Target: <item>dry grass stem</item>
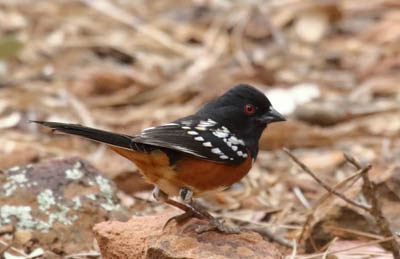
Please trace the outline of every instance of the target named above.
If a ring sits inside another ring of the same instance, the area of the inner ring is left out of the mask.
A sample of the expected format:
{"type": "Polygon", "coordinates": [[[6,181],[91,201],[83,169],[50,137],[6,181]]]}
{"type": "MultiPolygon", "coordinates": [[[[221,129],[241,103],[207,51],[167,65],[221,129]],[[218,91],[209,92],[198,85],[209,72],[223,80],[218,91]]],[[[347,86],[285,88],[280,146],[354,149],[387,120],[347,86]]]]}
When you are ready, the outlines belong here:
{"type": "MultiPolygon", "coordinates": [[[[324,188],[331,193],[342,199],[348,203],[353,205],[366,211],[369,211],[370,209],[369,207],[361,204],[350,199],[349,199],[344,195],[338,192],[331,187],[321,179],[314,174],[309,168],[295,157],[288,149],[284,149],[285,153],[287,153],[295,163],[299,165],[303,170],[303,171],[307,173],[324,188]]],[[[371,165],[367,165],[363,170],[363,173],[368,171],[371,169],[371,165]]]]}

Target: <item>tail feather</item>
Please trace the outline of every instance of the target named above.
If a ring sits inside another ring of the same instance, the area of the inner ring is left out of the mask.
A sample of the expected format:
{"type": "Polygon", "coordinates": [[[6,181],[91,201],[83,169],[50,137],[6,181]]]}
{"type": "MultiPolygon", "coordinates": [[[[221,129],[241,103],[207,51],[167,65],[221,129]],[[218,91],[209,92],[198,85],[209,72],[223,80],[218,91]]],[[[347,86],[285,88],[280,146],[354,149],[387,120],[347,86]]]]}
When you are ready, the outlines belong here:
{"type": "Polygon", "coordinates": [[[40,121],[29,121],[31,122],[43,125],[48,127],[55,131],[61,132],[69,134],[81,136],[92,140],[104,143],[111,145],[125,148],[132,149],[132,139],[129,135],[118,134],[110,132],[92,128],[83,126],[78,124],[70,124],[54,122],[40,121]]]}

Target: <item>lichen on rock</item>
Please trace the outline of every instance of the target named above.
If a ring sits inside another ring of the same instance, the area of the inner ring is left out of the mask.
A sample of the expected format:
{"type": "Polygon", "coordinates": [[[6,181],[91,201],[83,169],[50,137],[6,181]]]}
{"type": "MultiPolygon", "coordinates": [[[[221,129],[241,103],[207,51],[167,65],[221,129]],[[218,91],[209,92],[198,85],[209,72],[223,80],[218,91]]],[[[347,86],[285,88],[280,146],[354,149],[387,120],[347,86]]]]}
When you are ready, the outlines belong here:
{"type": "Polygon", "coordinates": [[[88,163],[76,158],[49,161],[44,163],[22,167],[12,167],[0,175],[0,182],[4,183],[0,188],[0,227],[6,225],[13,225],[18,229],[32,232],[32,237],[40,242],[36,246],[51,250],[55,247],[59,248],[65,245],[64,243],[71,240],[75,240],[77,245],[65,247],[64,252],[74,252],[91,249],[93,244],[93,235],[91,229],[95,223],[111,218],[111,212],[121,209],[114,184],[88,163]]]}

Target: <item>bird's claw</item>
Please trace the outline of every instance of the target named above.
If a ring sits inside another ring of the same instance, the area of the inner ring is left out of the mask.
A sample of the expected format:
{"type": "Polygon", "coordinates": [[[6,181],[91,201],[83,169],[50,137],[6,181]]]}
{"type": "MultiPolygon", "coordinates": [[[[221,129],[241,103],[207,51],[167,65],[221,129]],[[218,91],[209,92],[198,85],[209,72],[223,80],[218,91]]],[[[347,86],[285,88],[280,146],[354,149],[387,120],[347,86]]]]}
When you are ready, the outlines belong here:
{"type": "Polygon", "coordinates": [[[223,221],[220,221],[216,219],[208,222],[210,223],[205,225],[197,224],[191,224],[182,229],[181,233],[185,232],[186,231],[193,230],[197,233],[199,234],[210,231],[214,231],[215,230],[225,234],[236,234],[240,233],[240,227],[234,227],[225,225],[223,221]]]}
{"type": "Polygon", "coordinates": [[[195,211],[193,210],[187,210],[185,213],[178,215],[172,217],[168,219],[165,223],[163,227],[163,232],[167,226],[171,221],[175,221],[179,224],[180,224],[191,218],[196,218],[203,219],[203,216],[195,211]]]}

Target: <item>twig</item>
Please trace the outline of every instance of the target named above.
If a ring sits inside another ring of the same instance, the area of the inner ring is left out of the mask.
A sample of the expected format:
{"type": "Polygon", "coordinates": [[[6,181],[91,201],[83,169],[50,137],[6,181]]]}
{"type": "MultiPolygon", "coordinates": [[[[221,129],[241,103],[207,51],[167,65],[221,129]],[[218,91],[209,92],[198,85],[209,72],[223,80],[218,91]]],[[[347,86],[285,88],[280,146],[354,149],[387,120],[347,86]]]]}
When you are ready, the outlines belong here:
{"type": "MultiPolygon", "coordinates": [[[[390,241],[386,242],[388,249],[392,252],[394,259],[400,259],[400,247],[399,243],[395,240],[395,234],[391,231],[389,222],[384,216],[382,212],[381,205],[378,199],[376,185],[369,178],[368,174],[362,174],[363,182],[362,191],[368,202],[370,202],[372,206],[369,212],[375,218],[376,224],[380,231],[380,234],[387,237],[394,237],[390,241]]],[[[358,169],[362,167],[358,161],[355,158],[348,154],[344,155],[348,162],[354,165],[358,169]]]]}
{"type": "MultiPolygon", "coordinates": [[[[360,204],[348,198],[344,195],[338,192],[331,187],[321,179],[316,176],[309,168],[295,157],[289,150],[285,148],[284,151],[290,156],[292,160],[302,168],[302,170],[309,174],[310,176],[329,192],[337,196],[345,201],[350,204],[351,204],[368,212],[370,211],[370,207],[360,204]]],[[[362,169],[363,173],[364,174],[370,170],[372,166],[371,165],[367,165],[362,169]]]]}
{"type": "Polygon", "coordinates": [[[141,20],[133,15],[118,7],[108,1],[102,0],[90,1],[92,0],[80,0],[81,2],[94,9],[130,27],[135,29],[139,32],[156,41],[166,48],[171,50],[177,53],[183,54],[185,56],[193,57],[197,51],[173,39],[169,35],[149,24],[143,24],[141,20]]]}
{"type": "Polygon", "coordinates": [[[215,213],[217,216],[221,216],[241,223],[248,224],[249,226],[242,228],[244,229],[256,232],[263,236],[268,238],[284,246],[294,249],[294,247],[292,243],[288,240],[275,234],[268,230],[268,226],[264,223],[256,222],[249,220],[245,220],[237,217],[222,215],[215,213]]]}
{"type": "Polygon", "coordinates": [[[293,239],[293,249],[291,254],[290,259],[294,259],[297,253],[297,244],[295,239],[293,239]]]}
{"type": "Polygon", "coordinates": [[[236,53],[237,59],[243,70],[247,72],[248,73],[252,73],[255,71],[252,67],[251,62],[247,56],[244,50],[243,41],[243,35],[247,24],[250,19],[251,11],[252,10],[248,10],[242,15],[239,14],[237,24],[234,28],[233,33],[233,37],[232,42],[236,49],[237,49],[236,53]]]}
{"type": "Polygon", "coordinates": [[[381,206],[378,200],[377,195],[376,185],[369,180],[368,172],[372,166],[370,165],[363,166],[353,157],[348,154],[344,154],[347,161],[353,165],[359,170],[361,175],[363,179],[363,184],[362,191],[367,200],[371,203],[371,208],[357,203],[349,199],[332,188],[322,180],[317,177],[311,170],[294,156],[288,149],[283,149],[293,160],[296,163],[307,173],[313,177],[317,182],[331,193],[334,194],[350,204],[366,211],[375,218],[376,224],[379,229],[382,236],[388,237],[385,243],[387,244],[388,249],[392,252],[394,259],[400,259],[400,245],[396,242],[396,237],[391,230],[389,223],[382,213],[381,206]]]}
{"type": "Polygon", "coordinates": [[[245,224],[251,224],[262,227],[271,227],[282,228],[286,229],[297,230],[302,229],[298,226],[287,225],[281,224],[271,223],[252,221],[254,220],[243,219],[239,217],[235,216],[227,216],[226,214],[214,213],[216,216],[221,217],[245,224]]]}
{"type": "Polygon", "coordinates": [[[97,251],[87,251],[89,252],[84,252],[73,254],[68,255],[63,258],[68,259],[73,258],[77,258],[86,257],[84,258],[90,257],[97,258],[101,256],[101,253],[97,251]]]}
{"type": "MultiPolygon", "coordinates": [[[[389,237],[381,240],[376,240],[351,247],[340,250],[329,252],[328,252],[327,256],[332,255],[333,255],[349,251],[363,247],[368,247],[372,245],[381,243],[389,241],[393,239],[393,237],[389,237]]],[[[320,253],[309,255],[311,256],[306,256],[300,258],[307,259],[321,258],[321,256],[326,253],[324,252],[325,253],[320,253]]],[[[367,254],[370,255],[370,253],[367,254]]]]}
{"type": "Polygon", "coordinates": [[[1,240],[0,239],[0,244],[4,245],[5,246],[4,248],[0,250],[0,256],[4,255],[5,252],[9,249],[13,250],[13,251],[18,253],[24,256],[27,256],[23,251],[19,250],[12,246],[15,240],[15,227],[13,224],[12,238],[10,242],[11,243],[7,243],[1,240]]]}
{"type": "MultiPolygon", "coordinates": [[[[312,209],[313,210],[309,212],[305,221],[302,228],[302,231],[297,241],[298,243],[302,243],[302,240],[305,233],[312,220],[314,213],[319,206],[320,205],[326,201],[326,200],[333,194],[329,192],[320,197],[316,202],[316,203],[312,209]]],[[[341,182],[340,182],[333,186],[333,189],[336,190],[340,188],[341,188],[348,183],[348,182],[353,181],[353,182],[349,187],[353,184],[360,178],[364,171],[360,170],[358,172],[346,178],[341,182]]]]}
{"type": "Polygon", "coordinates": [[[343,249],[341,250],[330,252],[329,251],[328,255],[331,255],[348,251],[363,247],[367,247],[373,245],[373,244],[377,244],[389,241],[394,239],[394,237],[390,237],[383,239],[379,240],[375,240],[370,242],[367,242],[363,244],[348,248],[343,249]]]}
{"type": "MultiPolygon", "coordinates": [[[[374,218],[376,222],[376,224],[380,231],[380,234],[386,237],[394,237],[390,241],[386,242],[387,246],[387,249],[391,251],[393,255],[394,259],[400,259],[400,246],[397,242],[393,233],[390,228],[390,225],[387,219],[383,216],[381,205],[378,199],[377,193],[376,184],[372,182],[369,178],[368,174],[362,174],[363,182],[362,191],[367,200],[372,206],[369,212],[374,218]]],[[[360,163],[353,157],[346,153],[345,155],[346,160],[352,164],[357,168],[361,168],[360,163]]]]}
{"type": "Polygon", "coordinates": [[[361,169],[362,167],[360,163],[352,156],[346,153],[344,153],[344,156],[346,160],[354,166],[357,168],[355,169],[361,169]]]}
{"type": "Polygon", "coordinates": [[[5,252],[12,246],[12,242],[11,242],[7,244],[6,245],[3,249],[0,250],[0,255],[4,255],[5,252]]]}
{"type": "Polygon", "coordinates": [[[346,233],[348,233],[364,237],[371,239],[374,239],[381,240],[385,238],[380,235],[378,235],[367,232],[360,231],[353,229],[349,229],[338,227],[331,226],[327,226],[326,229],[328,231],[340,231],[346,233]]]}
{"type": "Polygon", "coordinates": [[[293,191],[295,195],[302,204],[307,210],[310,210],[311,208],[311,206],[307,199],[304,195],[299,187],[295,187],[294,186],[293,191]]]}
{"type": "Polygon", "coordinates": [[[293,244],[288,240],[273,233],[268,229],[264,227],[252,226],[248,227],[243,228],[245,229],[259,233],[261,236],[266,237],[271,240],[276,242],[282,245],[290,248],[294,248],[293,244]]]}
{"type": "MultiPolygon", "coordinates": [[[[310,224],[313,217],[315,211],[317,210],[318,206],[325,202],[332,194],[333,193],[328,192],[318,199],[315,204],[312,210],[308,213],[307,218],[304,223],[299,237],[297,240],[298,243],[301,244],[303,237],[306,232],[307,229],[310,224]]],[[[349,186],[351,186],[360,178],[364,171],[360,170],[358,172],[354,174],[349,176],[339,183],[334,185],[333,189],[337,190],[337,189],[341,188],[349,182],[352,181],[354,182],[349,186]]]]}
{"type": "Polygon", "coordinates": [[[14,231],[14,229],[13,225],[3,225],[5,226],[1,226],[0,229],[0,235],[6,233],[10,233],[14,231]]]}
{"type": "Polygon", "coordinates": [[[11,87],[19,85],[21,85],[36,81],[43,81],[48,82],[52,80],[54,75],[53,71],[47,71],[50,70],[46,68],[44,69],[38,73],[27,77],[26,78],[16,79],[4,80],[0,80],[0,89],[2,88],[11,87]]]}
{"type": "Polygon", "coordinates": [[[269,11],[266,13],[263,12],[262,8],[258,5],[257,7],[262,14],[263,14],[263,18],[265,23],[265,26],[268,27],[271,33],[272,37],[281,50],[285,51],[286,50],[288,49],[288,44],[285,36],[281,29],[274,25],[270,17],[271,10],[267,10],[269,11]]]}
{"type": "Polygon", "coordinates": [[[330,241],[326,246],[326,251],[324,247],[324,249],[325,251],[322,257],[322,259],[326,259],[328,255],[329,249],[338,239],[338,237],[336,237],[330,241]]]}

